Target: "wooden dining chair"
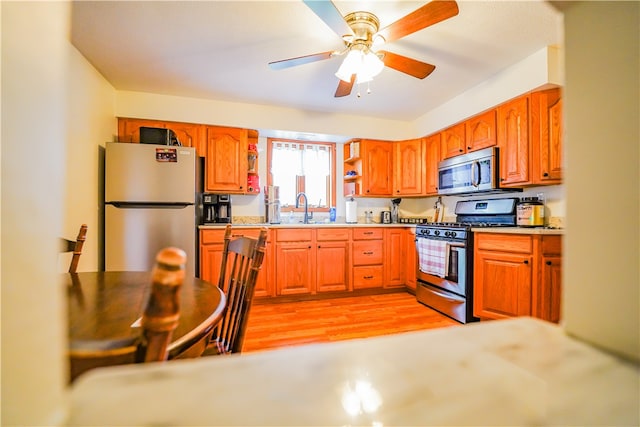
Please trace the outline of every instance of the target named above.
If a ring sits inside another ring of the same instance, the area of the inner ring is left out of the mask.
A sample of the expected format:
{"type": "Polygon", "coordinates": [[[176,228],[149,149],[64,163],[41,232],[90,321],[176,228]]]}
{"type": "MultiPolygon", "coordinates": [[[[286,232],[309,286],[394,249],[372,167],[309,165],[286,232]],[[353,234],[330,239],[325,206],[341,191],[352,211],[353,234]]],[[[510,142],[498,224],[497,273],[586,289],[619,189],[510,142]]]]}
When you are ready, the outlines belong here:
{"type": "Polygon", "coordinates": [[[84,349],[80,351],[73,349],[69,351],[70,365],[69,379],[72,383],[80,374],[95,368],[129,364],[165,361],[168,357],[167,348],[171,342],[173,333],[179,323],[180,311],[180,292],[185,276],[186,253],[180,249],[169,247],[159,251],[156,257],[156,262],[151,275],[151,287],[144,311],[140,320],[141,329],[139,336],[110,342],[96,342],[94,349],[84,349]]]}
{"type": "Polygon", "coordinates": [[[264,259],[267,233],[267,228],[261,228],[258,238],[244,236],[232,238],[232,226],[228,224],[225,231],[224,242],[218,286],[227,296],[227,305],[223,318],[213,333],[209,343],[202,356],[208,356],[241,352],[249,313],[253,298],[256,281],[264,259]]]}
{"type": "Polygon", "coordinates": [[[167,347],[171,342],[173,332],[179,324],[180,310],[180,292],[185,276],[186,253],[179,248],[169,247],[161,250],[157,255],[155,265],[152,271],[152,286],[141,322],[142,330],[142,340],[139,348],[138,361],[143,362],[163,361],[168,359],[167,347]]]}
{"type": "Polygon", "coordinates": [[[62,238],[61,241],[61,252],[73,252],[73,254],[68,272],[71,273],[76,273],[80,257],[84,243],[86,239],[87,229],[87,224],[82,224],[80,228],[77,236],[75,241],[62,238]]]}

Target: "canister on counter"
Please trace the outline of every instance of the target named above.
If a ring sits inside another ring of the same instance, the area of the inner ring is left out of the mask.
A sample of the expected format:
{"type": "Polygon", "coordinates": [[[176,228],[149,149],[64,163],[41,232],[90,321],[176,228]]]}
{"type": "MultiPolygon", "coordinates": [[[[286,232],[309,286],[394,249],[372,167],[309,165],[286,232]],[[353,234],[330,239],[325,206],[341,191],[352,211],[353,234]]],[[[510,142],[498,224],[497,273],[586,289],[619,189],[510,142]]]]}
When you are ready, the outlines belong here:
{"type": "Polygon", "coordinates": [[[545,210],[544,203],[542,203],[538,197],[523,197],[516,207],[517,215],[517,225],[523,227],[543,227],[545,224],[545,210]]]}

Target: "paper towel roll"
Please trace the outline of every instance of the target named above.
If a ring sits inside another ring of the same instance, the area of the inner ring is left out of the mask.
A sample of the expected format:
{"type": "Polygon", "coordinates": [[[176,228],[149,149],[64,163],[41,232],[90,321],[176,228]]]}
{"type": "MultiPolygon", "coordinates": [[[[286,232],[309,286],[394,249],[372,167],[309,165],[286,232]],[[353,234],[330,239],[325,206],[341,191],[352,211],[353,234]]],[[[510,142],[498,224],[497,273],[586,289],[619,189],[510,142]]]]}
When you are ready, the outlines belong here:
{"type": "Polygon", "coordinates": [[[347,200],[346,203],[346,223],[357,223],[357,202],[354,200],[347,200]]]}

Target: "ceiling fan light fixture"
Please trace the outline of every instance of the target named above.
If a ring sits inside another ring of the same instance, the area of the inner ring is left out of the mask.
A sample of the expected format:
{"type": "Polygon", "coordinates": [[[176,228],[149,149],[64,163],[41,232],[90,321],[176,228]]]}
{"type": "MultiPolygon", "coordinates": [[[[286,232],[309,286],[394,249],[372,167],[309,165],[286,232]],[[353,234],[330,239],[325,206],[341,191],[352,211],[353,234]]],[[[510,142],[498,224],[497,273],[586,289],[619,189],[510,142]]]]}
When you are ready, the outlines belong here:
{"type": "Polygon", "coordinates": [[[361,83],[372,81],[374,77],[378,75],[384,69],[384,64],[376,54],[369,50],[365,53],[363,50],[357,49],[351,49],[338,70],[335,74],[339,79],[349,83],[351,80],[351,76],[355,74],[356,76],[356,82],[361,83]]]}

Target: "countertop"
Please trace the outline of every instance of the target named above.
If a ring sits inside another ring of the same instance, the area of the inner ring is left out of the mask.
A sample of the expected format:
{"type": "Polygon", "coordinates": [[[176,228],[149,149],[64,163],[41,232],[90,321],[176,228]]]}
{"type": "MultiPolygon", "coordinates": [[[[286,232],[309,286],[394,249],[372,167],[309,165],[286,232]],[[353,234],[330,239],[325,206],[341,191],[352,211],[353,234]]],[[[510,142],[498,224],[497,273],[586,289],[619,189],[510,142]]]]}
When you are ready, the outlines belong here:
{"type": "MultiPolygon", "coordinates": [[[[374,223],[370,224],[362,223],[339,223],[314,223],[310,224],[296,223],[283,223],[279,224],[259,223],[248,224],[244,223],[239,224],[233,223],[232,226],[239,229],[244,228],[251,228],[264,227],[276,229],[281,228],[333,228],[356,227],[382,227],[415,228],[417,224],[405,223],[386,224],[374,223]]],[[[552,235],[564,235],[564,229],[556,228],[530,227],[479,227],[470,229],[474,232],[507,233],[505,234],[529,234],[552,235]]],[[[199,225],[199,229],[222,229],[226,227],[226,224],[199,225]]]]}
{"type": "Polygon", "coordinates": [[[406,425],[640,425],[640,368],[570,337],[559,326],[532,318],[516,318],[364,339],[300,346],[262,352],[169,362],[96,369],[79,378],[70,389],[70,425],[282,425],[358,425],[381,426],[406,425]]]}

